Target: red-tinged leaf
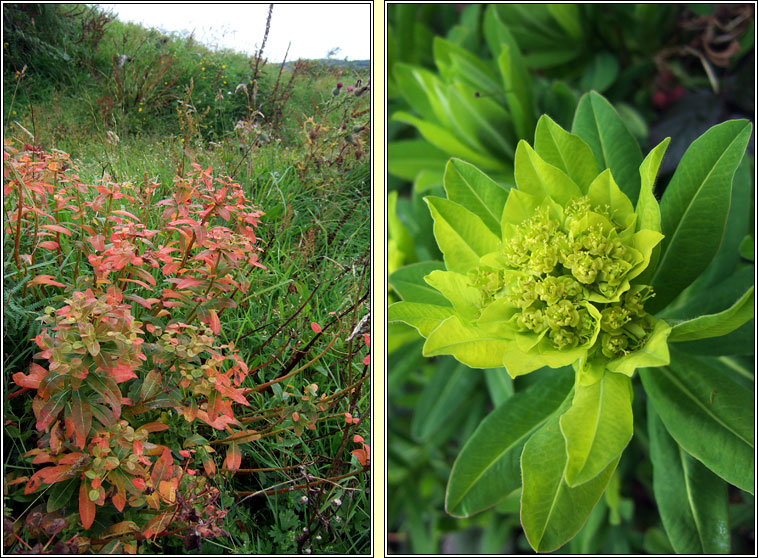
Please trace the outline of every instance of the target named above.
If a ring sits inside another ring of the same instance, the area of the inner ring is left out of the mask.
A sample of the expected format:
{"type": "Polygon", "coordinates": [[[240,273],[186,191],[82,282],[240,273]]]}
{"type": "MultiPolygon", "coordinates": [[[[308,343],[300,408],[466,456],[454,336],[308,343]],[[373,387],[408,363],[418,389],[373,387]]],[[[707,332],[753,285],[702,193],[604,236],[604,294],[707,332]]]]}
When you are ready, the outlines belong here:
{"type": "Polygon", "coordinates": [[[147,271],[138,267],[130,267],[130,272],[134,275],[138,276],[139,278],[153,286],[157,285],[155,278],[147,271]]]}
{"type": "Polygon", "coordinates": [[[206,282],[202,279],[196,278],[185,278],[178,281],[176,285],[176,289],[179,290],[184,289],[190,287],[195,287],[206,282]]]}
{"type": "Polygon", "coordinates": [[[365,333],[363,334],[362,335],[363,339],[366,346],[370,346],[370,334],[366,333],[365,333]]]}
{"type": "Polygon", "coordinates": [[[237,471],[240,467],[241,463],[241,453],[238,444],[232,443],[229,448],[227,452],[226,458],[224,464],[224,468],[229,471],[233,473],[237,471]]]}
{"type": "Polygon", "coordinates": [[[292,419],[294,422],[298,422],[299,420],[299,413],[297,412],[293,412],[292,415],[292,419]]]}
{"type": "Polygon", "coordinates": [[[80,449],[84,449],[86,443],[86,439],[90,431],[92,422],[92,412],[89,403],[82,400],[80,393],[77,389],[72,392],[72,411],[71,415],[75,437],[75,445],[80,449]]]}
{"type": "Polygon", "coordinates": [[[46,484],[53,484],[66,478],[66,474],[71,470],[71,465],[57,465],[54,467],[46,467],[36,472],[34,476],[38,475],[41,481],[46,484]]]}
{"type": "Polygon", "coordinates": [[[169,263],[163,266],[162,271],[163,275],[169,275],[174,273],[180,268],[181,264],[181,263],[177,262],[175,263],[169,263]]]}
{"type": "Polygon", "coordinates": [[[62,446],[64,439],[63,433],[60,427],[60,421],[56,421],[53,425],[51,429],[50,436],[50,447],[52,455],[57,456],[61,452],[62,446]]]}
{"type": "Polygon", "coordinates": [[[168,511],[154,517],[148,522],[147,527],[143,532],[143,535],[147,538],[160,534],[169,527],[174,516],[173,511],[168,511]]]}
{"type": "Polygon", "coordinates": [[[361,435],[357,434],[353,436],[353,442],[356,443],[364,442],[364,438],[361,435]]]}
{"type": "Polygon", "coordinates": [[[41,381],[43,380],[48,373],[48,371],[42,367],[34,363],[31,363],[29,369],[29,374],[25,375],[21,372],[13,374],[13,379],[16,384],[22,387],[33,389],[38,389],[41,381]]]}
{"type": "Polygon", "coordinates": [[[36,426],[37,431],[44,431],[57,417],[65,405],[68,392],[62,391],[50,397],[50,398],[41,408],[36,416],[37,419],[36,426]]]}
{"type": "Polygon", "coordinates": [[[316,333],[321,333],[322,331],[322,329],[320,325],[315,322],[312,322],[310,325],[312,330],[316,333]]]}
{"type": "MultiPolygon", "coordinates": [[[[160,302],[160,300],[156,298],[145,299],[136,295],[128,294],[123,296],[126,299],[131,300],[150,310],[155,303],[160,302]]],[[[148,328],[153,327],[148,324],[148,328]]]]}
{"type": "Polygon", "coordinates": [[[151,287],[146,282],[136,279],[126,278],[122,277],[118,279],[118,280],[122,282],[129,282],[137,284],[144,288],[149,290],[151,287]]]}
{"type": "Polygon", "coordinates": [[[58,465],[72,465],[78,461],[82,460],[86,458],[85,453],[77,452],[67,454],[58,461],[58,465]]]}
{"type": "Polygon", "coordinates": [[[134,521],[122,521],[111,526],[103,532],[103,537],[109,538],[120,537],[126,535],[139,533],[140,531],[139,527],[134,521]]]}
{"type": "Polygon", "coordinates": [[[368,366],[370,363],[370,354],[369,354],[363,359],[362,364],[368,366]]]}
{"type": "Polygon", "coordinates": [[[38,489],[42,482],[40,473],[42,472],[40,470],[34,474],[30,478],[25,488],[24,492],[25,496],[34,492],[38,489]]]}
{"type": "Polygon", "coordinates": [[[204,454],[201,458],[206,475],[211,476],[216,473],[216,467],[213,458],[206,454],[204,454]]]}
{"type": "Polygon", "coordinates": [[[33,454],[31,452],[38,452],[32,461],[32,464],[55,463],[55,459],[51,456],[49,452],[37,449],[31,451],[24,455],[27,457],[33,454]]]}
{"type": "Polygon", "coordinates": [[[101,486],[101,481],[99,477],[96,477],[92,479],[91,483],[92,489],[99,489],[101,486]]]}
{"type": "Polygon", "coordinates": [[[105,247],[105,237],[101,234],[96,234],[98,235],[91,236],[86,239],[88,241],[95,251],[104,251],[105,247]]]}
{"type": "Polygon", "coordinates": [[[189,218],[182,218],[169,222],[168,225],[173,226],[184,224],[193,225],[198,225],[198,222],[196,220],[189,218]]]}
{"type": "Polygon", "coordinates": [[[241,390],[222,385],[218,382],[216,385],[216,391],[223,395],[228,397],[236,402],[246,406],[251,406],[247,400],[244,396],[241,390]]]}
{"type": "Polygon", "coordinates": [[[27,481],[30,478],[27,476],[20,476],[20,477],[10,480],[12,479],[6,479],[5,485],[10,486],[22,483],[27,481]]]}
{"type": "Polygon", "coordinates": [[[176,500],[176,490],[178,485],[179,479],[175,477],[168,481],[161,481],[158,487],[158,491],[162,499],[166,502],[170,504],[174,504],[176,500]]]}
{"type": "Polygon", "coordinates": [[[96,511],[95,503],[90,500],[86,481],[80,484],[79,499],[79,512],[84,529],[89,529],[92,525],[95,519],[96,511]]]}
{"type": "Polygon", "coordinates": [[[166,430],[170,427],[166,424],[158,422],[151,422],[143,425],[136,429],[136,432],[147,431],[145,432],[151,433],[166,430]]]}
{"type": "Polygon", "coordinates": [[[73,235],[68,229],[62,226],[54,224],[46,224],[39,227],[42,229],[49,230],[63,234],[69,236],[73,235]]]}
{"type": "Polygon", "coordinates": [[[117,384],[132,379],[137,378],[137,376],[130,365],[124,363],[118,362],[114,368],[107,370],[108,375],[113,378],[117,384]]]}
{"type": "Polygon", "coordinates": [[[146,486],[144,479],[140,478],[133,478],[132,480],[131,478],[131,483],[139,490],[145,490],[146,486]]]}
{"type": "Polygon", "coordinates": [[[209,321],[208,324],[211,330],[215,335],[219,335],[221,326],[220,321],[217,314],[215,310],[212,309],[208,311],[208,317],[209,321]]]}
{"type": "Polygon", "coordinates": [[[151,475],[151,479],[153,483],[153,486],[157,486],[161,480],[168,480],[172,477],[173,469],[173,458],[171,452],[168,448],[164,448],[163,452],[154,465],[151,475]]]}
{"type": "Polygon", "coordinates": [[[254,430],[247,430],[235,433],[229,436],[223,440],[220,441],[223,443],[234,443],[238,444],[255,441],[261,438],[261,434],[254,430]]]}
{"type": "Polygon", "coordinates": [[[149,371],[144,380],[140,389],[140,399],[144,401],[151,398],[157,394],[160,390],[162,379],[161,373],[156,369],[149,371]]]}
{"type": "Polygon", "coordinates": [[[59,248],[59,243],[55,241],[41,241],[43,242],[39,242],[37,246],[41,248],[51,250],[55,250],[59,248]]]}
{"type": "Polygon", "coordinates": [[[67,286],[59,282],[55,281],[53,276],[42,274],[44,275],[39,275],[29,281],[28,285],[37,285],[41,284],[54,286],[61,287],[67,286]]]}
{"type": "Polygon", "coordinates": [[[111,213],[117,215],[126,217],[136,220],[134,221],[139,221],[140,219],[136,216],[129,212],[124,210],[112,210],[111,213]]]}
{"type": "Polygon", "coordinates": [[[366,466],[369,460],[369,456],[366,450],[362,449],[358,449],[351,451],[352,456],[353,454],[362,466],[366,466]]]}
{"type": "Polygon", "coordinates": [[[229,425],[240,425],[239,421],[233,418],[223,414],[217,416],[214,420],[210,420],[207,412],[202,410],[198,410],[197,417],[208,424],[212,427],[219,430],[224,430],[229,425]]]}

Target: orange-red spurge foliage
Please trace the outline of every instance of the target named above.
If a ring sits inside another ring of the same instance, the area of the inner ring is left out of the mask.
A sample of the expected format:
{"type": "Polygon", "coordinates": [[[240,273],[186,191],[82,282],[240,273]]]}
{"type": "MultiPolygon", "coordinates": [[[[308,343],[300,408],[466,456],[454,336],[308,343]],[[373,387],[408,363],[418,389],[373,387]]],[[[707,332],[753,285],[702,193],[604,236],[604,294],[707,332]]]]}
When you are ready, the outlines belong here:
{"type": "MultiPolygon", "coordinates": [[[[13,373],[15,384],[36,392],[32,405],[41,437],[36,448],[27,453],[35,464],[46,464],[29,478],[24,493],[32,493],[42,486],[79,478],[78,503],[82,526],[88,530],[96,520],[98,508],[110,502],[121,512],[125,506],[153,508],[157,515],[138,531],[122,533],[126,550],[137,550],[128,540],[138,540],[177,528],[183,518],[203,526],[203,537],[224,534],[218,523],[224,516],[212,505],[218,495],[188,467],[196,457],[208,475],[215,472],[210,446],[193,443],[196,452],[181,465],[175,462],[172,448],[151,441],[151,435],[167,428],[164,423],[140,421],[141,415],[154,409],[173,408],[189,422],[200,420],[216,429],[233,432],[235,405],[249,405],[241,385],[249,370],[232,344],[218,344],[220,310],[235,307],[234,294],[248,291],[250,273],[261,266],[255,229],[262,213],[248,202],[240,185],[193,164],[193,171],[174,180],[171,197],[152,203],[156,183],[133,186],[106,181],[96,185],[82,183],[68,155],[59,151],[47,152],[28,146],[18,150],[6,141],[4,153],[5,207],[8,217],[5,232],[13,241],[13,257],[20,272],[31,275],[34,264],[49,261],[26,285],[63,291],[66,301],[58,308],[46,308],[42,331],[34,340],[39,350],[27,373],[13,373]],[[150,206],[161,211],[158,227],[150,228],[146,220],[150,206]],[[64,259],[76,263],[62,277],[60,267],[64,259]],[[188,496],[177,500],[177,491],[188,496]]],[[[229,443],[225,466],[234,472],[240,465],[239,443],[229,443]]]]}

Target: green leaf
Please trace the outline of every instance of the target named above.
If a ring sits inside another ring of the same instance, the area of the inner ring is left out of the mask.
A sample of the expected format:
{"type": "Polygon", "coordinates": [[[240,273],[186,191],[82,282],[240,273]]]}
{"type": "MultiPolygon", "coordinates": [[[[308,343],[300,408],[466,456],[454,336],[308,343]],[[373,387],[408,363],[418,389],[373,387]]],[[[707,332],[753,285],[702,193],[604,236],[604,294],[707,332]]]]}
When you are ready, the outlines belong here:
{"type": "Polygon", "coordinates": [[[513,129],[512,117],[497,103],[490,98],[477,96],[475,90],[464,83],[457,82],[448,86],[447,93],[450,103],[450,113],[453,129],[458,137],[466,143],[468,147],[478,152],[484,152],[498,159],[502,159],[502,167],[508,168],[513,157],[517,137],[513,129]]]}
{"type": "Polygon", "coordinates": [[[462,81],[476,90],[489,92],[497,90],[499,86],[495,74],[484,61],[464,49],[438,36],[434,38],[433,49],[435,62],[445,80],[449,83],[456,81],[462,81]]]}
{"type": "Polygon", "coordinates": [[[417,403],[411,425],[411,434],[416,440],[425,441],[429,438],[459,410],[460,406],[466,403],[467,397],[477,385],[478,376],[467,367],[451,359],[446,359],[441,365],[436,367],[434,373],[427,383],[417,403]]]}
{"type": "Polygon", "coordinates": [[[503,367],[484,370],[485,379],[492,403],[497,407],[503,403],[514,394],[513,380],[503,367]]]}
{"type": "Polygon", "coordinates": [[[403,140],[389,142],[387,150],[388,169],[389,173],[405,180],[412,181],[424,170],[437,168],[441,171],[449,157],[447,153],[435,147],[425,140],[421,139],[403,140]]]}
{"type": "Polygon", "coordinates": [[[647,394],[670,434],[682,448],[726,481],[752,494],[754,483],[754,416],[753,393],[747,390],[714,360],[697,359],[672,348],[672,365],[653,369],[640,369],[640,376],[647,394]]]}
{"type": "Polygon", "coordinates": [[[590,147],[601,170],[610,168],[615,180],[634,205],[637,201],[640,188],[640,180],[638,169],[643,159],[640,147],[611,104],[603,96],[593,91],[582,96],[577,107],[572,126],[572,132],[584,140],[590,147]]]}
{"type": "Polygon", "coordinates": [[[633,431],[631,379],[625,375],[607,371],[598,382],[588,386],[577,385],[571,407],[560,419],[560,428],[566,441],[566,450],[568,458],[565,474],[566,483],[572,487],[589,481],[605,470],[609,463],[617,459],[631,439],[633,431]]]}
{"type": "MultiPolygon", "coordinates": [[[[637,230],[646,229],[661,232],[661,224],[660,207],[654,193],[654,186],[659,168],[671,138],[666,138],[647,154],[639,169],[641,183],[640,192],[635,211],[637,215],[637,230]]],[[[638,278],[639,283],[646,284],[654,271],[660,255],[660,246],[656,246],[652,253],[648,267],[638,278]]]]}
{"type": "Polygon", "coordinates": [[[662,244],[660,260],[651,281],[657,297],[650,301],[650,312],[654,313],[663,308],[707,268],[717,251],[723,235],[730,202],[732,178],[744,154],[746,145],[751,135],[752,126],[747,120],[733,120],[713,127],[692,143],[685,153],[661,199],[661,225],[665,238],[662,244]]]}
{"type": "Polygon", "coordinates": [[[522,65],[518,66],[521,62],[520,54],[511,55],[516,47],[505,45],[497,60],[505,87],[505,97],[514,125],[517,136],[529,140],[534,128],[534,115],[533,98],[531,88],[531,79],[522,65]]]}
{"type": "Polygon", "coordinates": [[[613,178],[612,173],[610,169],[606,169],[600,173],[590,185],[587,191],[587,195],[594,204],[601,207],[607,205],[609,209],[609,213],[615,221],[621,224],[626,228],[627,222],[633,219],[634,209],[629,199],[621,190],[613,178]]]}
{"type": "Polygon", "coordinates": [[[463,363],[473,368],[493,368],[502,366],[503,355],[509,346],[508,340],[488,333],[480,328],[464,325],[458,317],[454,315],[442,322],[435,330],[431,332],[423,348],[423,354],[428,357],[444,354],[450,354],[463,363]]]}
{"type": "Polygon", "coordinates": [[[151,398],[158,393],[159,393],[161,385],[161,373],[156,369],[154,369],[149,371],[142,383],[140,390],[140,400],[144,401],[151,398]]]}
{"type": "Polygon", "coordinates": [[[451,302],[457,314],[466,320],[473,320],[478,317],[480,310],[480,304],[481,294],[480,290],[469,285],[468,277],[459,273],[448,271],[437,270],[429,274],[425,279],[428,284],[442,293],[445,298],[451,302]]]}
{"type": "Polygon", "coordinates": [[[519,191],[531,194],[540,199],[549,196],[555,201],[564,206],[571,200],[582,195],[580,189],[568,175],[556,167],[548,163],[532,149],[526,141],[521,140],[517,146],[514,170],[515,178],[519,191]]]}
{"type": "Polygon", "coordinates": [[[677,553],[684,554],[721,554],[729,552],[729,527],[726,483],[683,450],[669,434],[653,406],[648,405],[648,427],[650,442],[650,456],[653,466],[653,488],[659,512],[668,537],[677,553]]]}
{"type": "Polygon", "coordinates": [[[448,199],[459,204],[479,217],[494,234],[500,236],[500,220],[508,195],[508,190],[502,187],[474,166],[462,160],[453,158],[447,164],[444,177],[444,186],[448,199]]]}
{"type": "Polygon", "coordinates": [[[392,116],[393,120],[401,121],[414,126],[429,143],[451,156],[462,158],[482,168],[489,170],[503,170],[503,162],[488,155],[479,152],[471,148],[455,136],[455,134],[442,126],[435,123],[429,122],[403,111],[397,111],[392,116]]]}
{"type": "Polygon", "coordinates": [[[444,306],[450,306],[450,302],[435,289],[431,287],[424,281],[424,277],[435,270],[445,270],[443,262],[426,261],[405,266],[397,270],[389,276],[389,284],[400,296],[404,300],[408,302],[414,302],[444,306]]]}
{"type": "Polygon", "coordinates": [[[586,521],[603,492],[618,463],[617,457],[594,479],[572,488],[566,482],[565,476],[567,463],[565,441],[560,431],[558,414],[554,414],[526,443],[521,458],[521,465],[523,482],[521,514],[521,520],[527,540],[536,552],[550,552],[563,545],[575,535],[586,521]]]}
{"type": "Polygon", "coordinates": [[[465,273],[477,266],[481,257],[486,254],[498,250],[500,245],[500,239],[491,232],[478,216],[458,204],[443,198],[428,196],[424,198],[430,209],[434,222],[434,236],[443,255],[447,270],[465,273]]]}
{"type": "Polygon", "coordinates": [[[582,90],[594,90],[601,93],[613,84],[619,72],[619,65],[618,61],[614,55],[606,51],[602,51],[597,53],[587,65],[580,80],[580,86],[582,90]]]}
{"type": "Polygon", "coordinates": [[[534,149],[545,161],[566,173],[579,187],[582,193],[586,193],[590,185],[598,174],[597,164],[590,148],[581,138],[564,130],[547,115],[542,115],[538,121],[535,134],[534,149]]]}
{"type": "Polygon", "coordinates": [[[547,7],[549,12],[562,29],[573,39],[577,40],[581,40],[583,35],[580,15],[578,6],[575,4],[548,4],[547,7]]]}
{"type": "Polygon", "coordinates": [[[396,63],[393,68],[393,74],[397,84],[403,96],[414,111],[425,120],[440,124],[446,127],[450,128],[449,111],[450,107],[444,91],[444,84],[434,73],[423,68],[401,63],[396,63]]]}
{"type": "Polygon", "coordinates": [[[716,314],[703,315],[691,320],[679,323],[673,326],[669,338],[669,342],[686,341],[722,336],[732,332],[754,317],[754,286],[751,286],[745,294],[732,306],[726,310],[716,314]]]}
{"type": "Polygon", "coordinates": [[[525,390],[514,394],[485,418],[467,441],[453,465],[447,487],[445,502],[446,512],[457,517],[467,517],[495,505],[521,486],[520,457],[523,446],[535,430],[557,411],[569,396],[573,383],[573,375],[569,369],[553,370],[540,371],[540,380],[525,390]]]}
{"type": "Polygon", "coordinates": [[[387,197],[387,219],[388,241],[392,243],[399,256],[402,263],[410,263],[416,259],[415,248],[415,244],[412,236],[398,216],[397,211],[397,206],[398,192],[394,191],[389,193],[387,197]]]}
{"type": "Polygon", "coordinates": [[[59,482],[49,486],[47,490],[48,499],[46,505],[47,512],[50,513],[55,511],[69,504],[74,498],[74,494],[79,485],[79,478],[73,478],[68,481],[59,482]]]}
{"type": "Polygon", "coordinates": [[[441,322],[454,314],[454,309],[450,306],[443,306],[428,304],[402,301],[390,305],[388,309],[388,322],[403,322],[416,328],[423,337],[428,337],[434,329],[438,327],[441,322]]]}

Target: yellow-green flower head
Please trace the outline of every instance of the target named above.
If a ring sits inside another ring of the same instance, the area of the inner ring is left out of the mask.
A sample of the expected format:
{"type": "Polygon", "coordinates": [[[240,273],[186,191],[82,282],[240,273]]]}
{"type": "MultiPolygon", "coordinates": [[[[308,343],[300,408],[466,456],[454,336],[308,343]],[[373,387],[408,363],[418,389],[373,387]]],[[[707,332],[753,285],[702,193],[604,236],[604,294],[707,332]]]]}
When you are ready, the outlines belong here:
{"type": "MultiPolygon", "coordinates": [[[[426,276],[424,281],[445,296],[451,308],[434,311],[441,314],[439,323],[426,319],[419,331],[426,335],[425,355],[450,354],[469,366],[484,368],[504,366],[513,377],[547,366],[558,367],[573,364],[579,373],[579,383],[593,383],[607,370],[631,375],[638,366],[655,366],[669,361],[666,339],[671,328],[644,311],[644,301],[655,295],[650,287],[635,281],[649,265],[654,250],[663,237],[659,230],[643,225],[629,198],[621,191],[609,169],[587,173],[586,168],[596,168],[589,148],[576,136],[570,135],[548,119],[547,125],[555,127],[577,145],[577,160],[568,163],[582,166],[582,173],[562,170],[549,163],[524,141],[519,142],[515,157],[515,187],[509,190],[498,222],[487,215],[487,206],[470,203],[472,210],[449,199],[427,198],[435,223],[435,236],[445,257],[446,270],[437,270],[426,276]],[[469,249],[479,254],[478,259],[465,251],[448,229],[460,237],[470,236],[469,249]]],[[[452,182],[449,188],[449,197],[459,197],[452,182]]],[[[481,172],[471,167],[466,173],[481,172]]]]}

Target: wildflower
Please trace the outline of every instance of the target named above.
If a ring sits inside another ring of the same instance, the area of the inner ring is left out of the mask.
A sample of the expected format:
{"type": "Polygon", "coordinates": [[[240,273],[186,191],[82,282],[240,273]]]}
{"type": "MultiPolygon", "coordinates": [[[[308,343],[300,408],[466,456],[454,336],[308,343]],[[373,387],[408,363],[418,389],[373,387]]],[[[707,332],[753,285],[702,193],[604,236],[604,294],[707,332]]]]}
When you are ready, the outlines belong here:
{"type": "MultiPolygon", "coordinates": [[[[450,354],[473,368],[505,367],[512,378],[546,366],[556,368],[573,364],[581,384],[592,384],[607,370],[631,376],[637,367],[668,364],[667,338],[671,327],[644,311],[644,302],[654,296],[653,288],[635,281],[650,264],[652,252],[664,236],[659,231],[644,227],[630,200],[616,184],[609,168],[579,184],[545,160],[523,140],[516,150],[515,163],[516,188],[510,189],[503,207],[493,212],[501,216],[498,228],[482,225],[479,256],[458,263],[450,254],[440,226],[443,222],[454,229],[456,219],[471,221],[474,214],[450,200],[426,198],[435,220],[435,232],[449,270],[436,270],[423,279],[450,302],[433,318],[427,317],[421,330],[426,339],[424,355],[450,354]]],[[[543,117],[557,130],[568,135],[547,117],[543,117]]],[[[420,324],[413,317],[407,323],[420,324]]]]}
{"type": "Polygon", "coordinates": [[[332,96],[335,97],[339,96],[341,89],[343,86],[342,82],[338,82],[336,85],[336,86],[332,91],[332,96]]]}

